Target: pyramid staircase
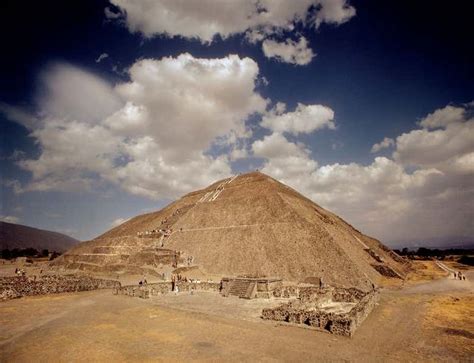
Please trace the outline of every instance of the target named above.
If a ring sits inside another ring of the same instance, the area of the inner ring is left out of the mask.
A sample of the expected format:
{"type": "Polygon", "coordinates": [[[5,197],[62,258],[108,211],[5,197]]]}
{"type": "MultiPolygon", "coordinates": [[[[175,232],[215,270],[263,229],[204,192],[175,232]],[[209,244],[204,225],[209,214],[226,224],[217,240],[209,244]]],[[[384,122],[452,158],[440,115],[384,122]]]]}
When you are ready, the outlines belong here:
{"type": "Polygon", "coordinates": [[[164,225],[168,225],[171,227],[183,216],[191,209],[195,206],[195,203],[190,203],[174,211],[170,216],[166,217],[166,222],[162,223],[160,227],[161,229],[164,225]]]}
{"type": "Polygon", "coordinates": [[[232,283],[228,291],[225,295],[228,296],[228,295],[237,296],[240,298],[244,298],[248,299],[252,298],[255,293],[256,287],[256,282],[243,279],[237,279],[232,282],[232,283]]]}

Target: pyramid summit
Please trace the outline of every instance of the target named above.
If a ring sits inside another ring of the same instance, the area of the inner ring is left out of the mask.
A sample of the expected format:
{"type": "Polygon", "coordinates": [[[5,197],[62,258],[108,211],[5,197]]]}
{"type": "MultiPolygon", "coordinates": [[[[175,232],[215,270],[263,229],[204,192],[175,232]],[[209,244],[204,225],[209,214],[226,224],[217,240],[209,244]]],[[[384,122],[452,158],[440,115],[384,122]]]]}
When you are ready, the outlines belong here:
{"type": "Polygon", "coordinates": [[[313,278],[321,278],[328,284],[366,289],[378,283],[384,277],[403,277],[407,270],[402,259],[378,241],[361,233],[336,215],[324,209],[291,188],[260,172],[251,172],[218,181],[206,188],[189,193],[159,211],[138,216],[92,240],[78,245],[56,260],[53,265],[67,269],[91,272],[136,273],[159,274],[166,266],[190,268],[194,267],[214,276],[234,275],[276,276],[291,281],[307,281],[313,278]]]}

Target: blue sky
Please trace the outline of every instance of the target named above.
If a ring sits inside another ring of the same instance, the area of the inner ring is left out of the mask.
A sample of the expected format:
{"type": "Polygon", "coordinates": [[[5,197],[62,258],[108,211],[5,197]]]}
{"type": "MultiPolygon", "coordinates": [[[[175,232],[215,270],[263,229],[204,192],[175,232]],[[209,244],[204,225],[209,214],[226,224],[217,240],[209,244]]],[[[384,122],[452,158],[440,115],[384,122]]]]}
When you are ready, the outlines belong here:
{"type": "Polygon", "coordinates": [[[472,218],[474,155],[473,117],[473,60],[469,28],[470,2],[461,0],[449,6],[437,2],[312,0],[290,1],[181,2],[112,0],[98,1],[45,2],[29,5],[27,10],[15,1],[7,4],[1,27],[7,54],[1,61],[0,112],[1,219],[42,228],[62,231],[83,240],[95,237],[121,221],[141,213],[157,209],[181,195],[229,175],[258,168],[293,187],[344,218],[364,232],[379,238],[390,245],[457,243],[473,240],[472,218]]]}

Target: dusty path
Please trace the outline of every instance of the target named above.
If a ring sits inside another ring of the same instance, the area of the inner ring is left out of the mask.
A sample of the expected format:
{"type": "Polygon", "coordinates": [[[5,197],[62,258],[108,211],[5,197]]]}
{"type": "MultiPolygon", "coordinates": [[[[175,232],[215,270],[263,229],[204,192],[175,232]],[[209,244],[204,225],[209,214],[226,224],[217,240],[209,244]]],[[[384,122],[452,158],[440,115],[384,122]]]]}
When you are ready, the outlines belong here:
{"type": "MultiPolygon", "coordinates": [[[[423,322],[426,307],[433,298],[433,294],[420,294],[391,291],[382,292],[380,303],[352,338],[341,337],[306,329],[284,326],[256,319],[244,320],[237,314],[233,317],[219,312],[220,308],[212,309],[213,301],[204,295],[194,302],[201,305],[200,311],[190,311],[192,296],[174,297],[162,302],[112,295],[110,290],[19,299],[0,304],[0,362],[53,361],[186,361],[191,360],[210,361],[294,361],[322,360],[341,361],[409,361],[449,359],[467,359],[471,352],[463,353],[435,344],[438,331],[426,326],[423,322]]],[[[222,310],[229,311],[235,308],[245,312],[241,299],[225,300],[222,310]]],[[[225,299],[215,295],[212,299],[225,299]]]]}
{"type": "MultiPolygon", "coordinates": [[[[382,290],[380,302],[351,339],[325,333],[259,320],[259,313],[265,301],[224,298],[212,292],[199,292],[194,295],[186,293],[156,297],[148,300],[112,295],[110,291],[98,291],[24,298],[0,303],[0,362],[134,361],[348,361],[453,361],[472,361],[474,353],[474,272],[464,272],[469,280],[461,281],[448,277],[395,290],[382,290]]],[[[279,303],[275,299],[271,304],[279,303]]]]}
{"type": "Polygon", "coordinates": [[[413,293],[440,293],[454,291],[470,292],[473,293],[474,291],[474,271],[469,271],[464,273],[467,279],[463,280],[454,279],[451,273],[449,273],[451,269],[444,265],[448,269],[450,269],[446,271],[450,274],[444,278],[423,283],[402,289],[402,293],[408,294],[413,293]]]}

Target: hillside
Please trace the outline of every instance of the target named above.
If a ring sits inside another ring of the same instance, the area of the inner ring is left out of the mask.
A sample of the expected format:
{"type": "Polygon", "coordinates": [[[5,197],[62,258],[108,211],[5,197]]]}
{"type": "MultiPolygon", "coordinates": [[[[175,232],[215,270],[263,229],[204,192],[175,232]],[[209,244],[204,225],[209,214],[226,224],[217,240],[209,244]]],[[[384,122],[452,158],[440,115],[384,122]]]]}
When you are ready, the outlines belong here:
{"type": "Polygon", "coordinates": [[[79,241],[69,236],[56,232],[44,230],[22,225],[3,222],[0,222],[0,249],[29,248],[34,248],[38,250],[47,249],[51,251],[63,252],[69,249],[78,243],[79,241]]]}
{"type": "Polygon", "coordinates": [[[141,268],[158,269],[171,260],[185,265],[191,257],[193,264],[209,273],[223,275],[251,274],[281,277],[288,280],[303,281],[310,277],[321,277],[328,283],[366,288],[379,281],[383,275],[402,277],[407,271],[402,259],[378,241],[363,234],[332,213],[327,211],[287,186],[258,171],[217,182],[206,188],[186,195],[159,211],[138,216],[91,241],[80,244],[58,259],[55,264],[64,268],[97,271],[132,272],[141,268]]]}

